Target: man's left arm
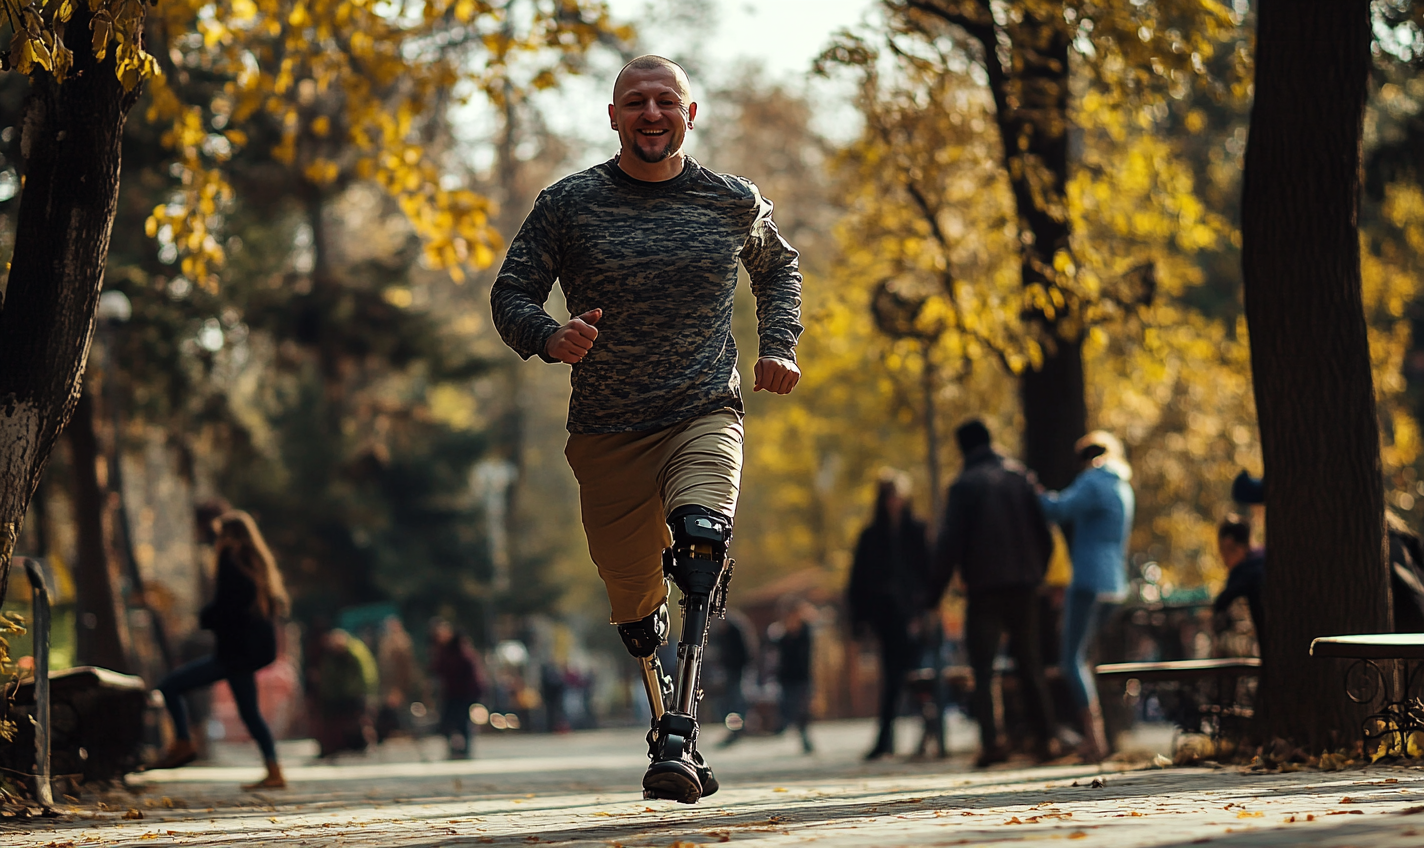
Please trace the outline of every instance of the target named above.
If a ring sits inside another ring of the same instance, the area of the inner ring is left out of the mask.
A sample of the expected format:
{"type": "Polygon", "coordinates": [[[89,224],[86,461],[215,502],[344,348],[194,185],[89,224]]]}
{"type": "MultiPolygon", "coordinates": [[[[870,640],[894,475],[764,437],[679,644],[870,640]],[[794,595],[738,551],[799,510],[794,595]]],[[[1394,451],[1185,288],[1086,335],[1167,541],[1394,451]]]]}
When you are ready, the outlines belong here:
{"type": "Polygon", "coordinates": [[[759,342],[759,357],[754,370],[754,390],[764,389],[779,394],[788,394],[800,380],[800,370],[796,363],[795,346],[802,329],[800,314],[802,276],[799,271],[798,254],[779,233],[772,218],[772,204],[753,187],[759,208],[756,220],[744,245],[741,257],[750,277],[752,290],[756,300],[759,342]]]}

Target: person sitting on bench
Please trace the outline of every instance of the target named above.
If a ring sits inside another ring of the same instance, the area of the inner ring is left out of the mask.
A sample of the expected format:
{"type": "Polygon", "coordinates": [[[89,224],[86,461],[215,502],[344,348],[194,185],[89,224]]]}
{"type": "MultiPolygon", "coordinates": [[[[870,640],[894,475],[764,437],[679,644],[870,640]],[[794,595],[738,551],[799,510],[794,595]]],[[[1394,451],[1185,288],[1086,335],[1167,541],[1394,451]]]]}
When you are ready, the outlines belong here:
{"type": "Polygon", "coordinates": [[[1218,549],[1222,560],[1228,570],[1227,584],[1214,600],[1213,609],[1218,623],[1217,631],[1224,629],[1225,614],[1236,599],[1242,597],[1247,599],[1253,626],[1259,643],[1263,638],[1265,617],[1262,595],[1265,578],[1265,551],[1261,548],[1253,548],[1250,542],[1251,528],[1246,519],[1229,514],[1218,527],[1218,549]]]}

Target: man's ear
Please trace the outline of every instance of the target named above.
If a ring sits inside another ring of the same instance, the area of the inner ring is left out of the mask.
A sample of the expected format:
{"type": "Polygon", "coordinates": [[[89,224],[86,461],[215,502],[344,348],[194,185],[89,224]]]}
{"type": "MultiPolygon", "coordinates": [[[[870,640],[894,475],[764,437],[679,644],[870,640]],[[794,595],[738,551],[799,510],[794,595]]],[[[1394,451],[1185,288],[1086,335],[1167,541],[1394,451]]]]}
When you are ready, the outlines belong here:
{"type": "Polygon", "coordinates": [[[696,117],[697,109],[697,103],[695,102],[689,104],[688,119],[688,129],[693,129],[693,123],[696,117]]]}
{"type": "Polygon", "coordinates": [[[614,104],[608,104],[608,111],[610,122],[612,129],[617,130],[616,112],[614,104]]]}

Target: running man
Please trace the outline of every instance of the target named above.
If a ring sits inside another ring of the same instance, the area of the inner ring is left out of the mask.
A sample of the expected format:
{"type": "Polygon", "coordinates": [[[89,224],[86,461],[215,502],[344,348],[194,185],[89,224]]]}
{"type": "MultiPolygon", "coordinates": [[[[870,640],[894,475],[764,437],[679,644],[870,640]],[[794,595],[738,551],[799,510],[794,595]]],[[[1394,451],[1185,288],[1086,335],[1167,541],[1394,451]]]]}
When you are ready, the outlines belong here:
{"type": "Polygon", "coordinates": [[[738,259],[747,270],[757,302],[760,347],[753,389],[788,394],[801,378],[793,350],[801,330],[798,254],[779,234],[771,218],[772,206],[748,180],[707,170],[681,150],[698,112],[685,71],[671,60],[647,55],[626,64],[616,80],[608,117],[621,142],[614,159],[565,178],[542,192],[509,249],[491,294],[494,321],[503,339],[517,354],[573,365],[566,456],[579,482],[582,518],[591,554],[608,591],[612,622],[640,665],[653,718],[648,738],[650,765],[643,779],[644,797],[692,803],[718,790],[717,780],[698,751],[699,677],[709,618],[724,611],[732,564],[727,557],[743,462],[743,408],[731,322],[738,259]],[[675,681],[664,673],[654,652],[668,640],[668,580],[682,591],[683,619],[675,681]],[[573,317],[561,325],[542,308],[557,279],[573,317]]]}

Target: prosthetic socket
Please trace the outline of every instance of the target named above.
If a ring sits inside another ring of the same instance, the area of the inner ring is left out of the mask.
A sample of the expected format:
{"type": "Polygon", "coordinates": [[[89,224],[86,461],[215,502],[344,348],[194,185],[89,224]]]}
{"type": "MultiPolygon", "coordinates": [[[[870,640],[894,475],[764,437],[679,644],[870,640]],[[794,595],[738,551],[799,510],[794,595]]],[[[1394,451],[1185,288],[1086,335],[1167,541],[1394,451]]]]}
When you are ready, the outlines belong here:
{"type": "Polygon", "coordinates": [[[668,519],[674,544],[664,552],[664,573],[682,592],[683,625],[678,650],[676,687],[663,673],[655,653],[658,646],[666,643],[669,628],[666,606],[641,621],[619,626],[619,632],[630,652],[641,661],[644,682],[653,716],[653,731],[649,737],[651,757],[655,762],[683,758],[693,752],[697,736],[696,705],[701,696],[699,679],[711,616],[725,617],[726,593],[734,564],[725,556],[731,536],[731,521],[723,514],[703,507],[690,506],[677,508],[668,519]]]}

